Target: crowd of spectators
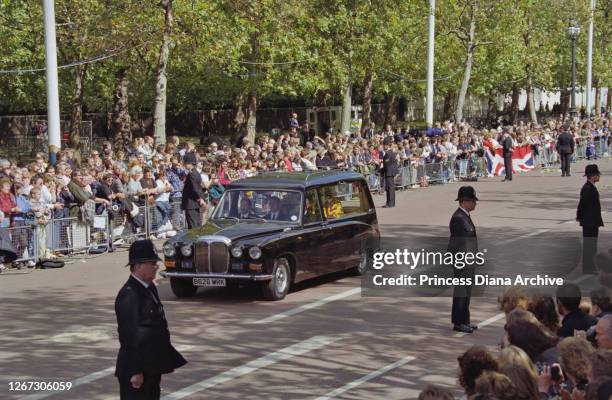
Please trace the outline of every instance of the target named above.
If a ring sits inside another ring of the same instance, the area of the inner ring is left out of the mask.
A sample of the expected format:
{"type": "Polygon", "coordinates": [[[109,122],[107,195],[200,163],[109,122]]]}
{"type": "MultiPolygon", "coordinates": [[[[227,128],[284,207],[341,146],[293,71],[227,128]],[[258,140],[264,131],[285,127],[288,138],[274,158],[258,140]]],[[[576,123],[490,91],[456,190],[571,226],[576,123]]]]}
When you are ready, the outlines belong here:
{"type": "MultiPolygon", "coordinates": [[[[603,286],[590,292],[590,300],[583,298],[579,286],[567,283],[558,289],[555,295],[528,295],[519,287],[510,287],[498,300],[500,308],[506,315],[505,332],[497,350],[478,345],[471,347],[458,357],[458,382],[468,400],[480,399],[499,400],[609,400],[612,396],[612,301],[610,288],[603,286]]],[[[429,384],[420,394],[419,400],[449,400],[455,398],[451,389],[429,384]]],[[[612,253],[600,255],[599,262],[608,263],[608,269],[612,270],[612,253]]]]}
{"type": "MultiPolygon", "coordinates": [[[[460,169],[475,169],[486,148],[497,149],[502,131],[510,133],[515,145],[530,145],[535,153],[551,150],[563,125],[561,120],[551,120],[542,125],[523,124],[485,129],[478,129],[466,123],[459,124],[446,121],[426,130],[417,130],[409,126],[395,127],[389,124],[379,131],[373,122],[356,133],[329,132],[323,135],[316,135],[306,122],[301,126],[295,114],[290,121],[289,132],[259,135],[252,144],[243,136],[234,143],[211,142],[205,147],[196,148],[192,142],[182,142],[175,136],[166,144],[157,144],[151,136],[135,138],[128,148],[115,148],[111,142],[104,142],[101,149],[85,154],[80,163],[75,159],[75,151],[71,149],[59,151],[51,164],[44,154],[38,153],[32,162],[20,165],[15,159],[0,159],[0,227],[47,226],[50,220],[79,216],[84,223],[106,211],[113,225],[132,233],[139,233],[145,225],[143,213],[137,208],[147,204],[154,210],[152,219],[157,234],[163,237],[175,233],[174,214],[181,211],[174,205],[180,197],[187,172],[184,162],[186,156],[197,159],[196,168],[201,175],[204,188],[213,206],[231,181],[271,171],[308,171],[339,168],[353,170],[375,178],[381,164],[383,139],[391,137],[400,166],[416,168],[431,163],[461,164],[460,169]]],[[[44,245],[62,240],[61,228],[38,229],[39,248],[33,250],[30,237],[33,233],[29,229],[14,233],[17,237],[18,257],[36,252],[41,257],[62,256],[44,245]]],[[[601,117],[594,120],[581,121],[570,127],[577,141],[587,143],[610,143],[609,119],[601,117]]],[[[427,175],[422,173],[415,185],[427,185],[427,175]]]]}

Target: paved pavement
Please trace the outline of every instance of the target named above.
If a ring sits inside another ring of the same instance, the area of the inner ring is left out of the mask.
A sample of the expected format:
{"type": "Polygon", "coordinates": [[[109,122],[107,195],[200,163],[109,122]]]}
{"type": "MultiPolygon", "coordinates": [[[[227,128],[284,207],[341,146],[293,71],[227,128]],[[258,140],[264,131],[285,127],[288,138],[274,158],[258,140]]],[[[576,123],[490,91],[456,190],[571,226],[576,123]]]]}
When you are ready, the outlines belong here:
{"type": "MultiPolygon", "coordinates": [[[[190,363],[173,374],[164,376],[161,395],[166,399],[413,399],[426,383],[435,383],[452,388],[459,399],[461,393],[456,383],[456,357],[473,344],[483,344],[495,349],[502,336],[503,319],[493,298],[475,298],[472,302],[472,320],[482,324],[476,334],[461,336],[450,330],[450,298],[409,298],[361,297],[359,291],[360,279],[346,274],[335,274],[298,285],[282,302],[264,302],[256,290],[220,289],[200,290],[195,298],[181,301],[174,298],[166,281],[160,278],[157,282],[175,342],[190,363]]],[[[116,293],[128,276],[126,251],[75,261],[59,270],[37,270],[29,274],[0,275],[0,297],[2,304],[0,331],[0,399],[118,399],[118,386],[112,372],[118,347],[113,303],[116,293]],[[72,389],[63,393],[10,391],[9,381],[71,381],[72,389]]],[[[559,232],[579,238],[579,227],[574,221],[578,194],[584,178],[577,171],[571,178],[561,178],[556,172],[519,174],[512,183],[501,183],[498,177],[473,183],[481,200],[472,216],[481,237],[497,235],[518,244],[559,232]]],[[[395,209],[378,209],[382,235],[447,235],[449,218],[457,205],[454,201],[459,183],[399,192],[395,209]]],[[[599,161],[603,176],[599,186],[607,225],[612,225],[611,209],[612,161],[599,161]]],[[[602,230],[600,248],[612,237],[610,227],[602,230]]],[[[375,196],[378,207],[384,202],[383,196],[375,196]]],[[[573,167],[583,171],[584,162],[573,167]]]]}

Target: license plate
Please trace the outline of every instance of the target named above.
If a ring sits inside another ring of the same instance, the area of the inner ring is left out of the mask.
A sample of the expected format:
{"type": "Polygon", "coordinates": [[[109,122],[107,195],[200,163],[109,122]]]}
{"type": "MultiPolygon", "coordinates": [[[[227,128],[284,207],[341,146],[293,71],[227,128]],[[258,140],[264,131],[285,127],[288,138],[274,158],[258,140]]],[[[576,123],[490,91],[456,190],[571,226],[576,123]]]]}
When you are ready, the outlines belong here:
{"type": "Polygon", "coordinates": [[[196,277],[194,278],[193,279],[193,285],[203,287],[201,286],[208,287],[212,286],[217,287],[225,287],[226,285],[226,280],[223,278],[200,278],[196,277]]]}

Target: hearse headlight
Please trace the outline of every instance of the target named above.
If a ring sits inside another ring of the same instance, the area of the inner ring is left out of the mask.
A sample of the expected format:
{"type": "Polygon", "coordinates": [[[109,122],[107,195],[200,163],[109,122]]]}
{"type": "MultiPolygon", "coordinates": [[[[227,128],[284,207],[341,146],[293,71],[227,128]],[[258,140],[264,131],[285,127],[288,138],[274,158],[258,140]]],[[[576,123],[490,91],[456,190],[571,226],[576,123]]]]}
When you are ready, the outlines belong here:
{"type": "Polygon", "coordinates": [[[176,251],[174,245],[170,243],[167,243],[163,245],[163,254],[167,257],[174,257],[176,253],[176,251]]]}
{"type": "Polygon", "coordinates": [[[231,253],[234,258],[240,258],[243,254],[243,250],[238,246],[231,248],[231,253]]]}
{"type": "Polygon", "coordinates": [[[182,256],[187,257],[191,256],[192,252],[192,246],[190,245],[183,245],[180,250],[182,255],[182,256]]]}
{"type": "Polygon", "coordinates": [[[261,257],[262,253],[261,248],[258,247],[258,246],[254,246],[250,248],[248,252],[250,257],[255,260],[259,259],[261,257]]]}

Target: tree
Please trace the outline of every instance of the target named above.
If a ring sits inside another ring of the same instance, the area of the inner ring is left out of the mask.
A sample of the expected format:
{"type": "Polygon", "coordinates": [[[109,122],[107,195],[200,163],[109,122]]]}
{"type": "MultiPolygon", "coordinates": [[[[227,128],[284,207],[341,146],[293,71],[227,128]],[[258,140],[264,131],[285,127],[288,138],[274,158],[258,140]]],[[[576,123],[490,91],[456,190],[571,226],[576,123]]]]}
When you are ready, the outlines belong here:
{"type": "Polygon", "coordinates": [[[167,79],[167,66],[169,57],[171,33],[173,22],[173,14],[172,10],[173,4],[173,0],[161,0],[159,4],[164,11],[165,16],[163,37],[159,53],[158,64],[156,76],[156,91],[154,113],[154,135],[159,143],[166,143],[166,125],[165,121],[166,113],[167,79]]]}

